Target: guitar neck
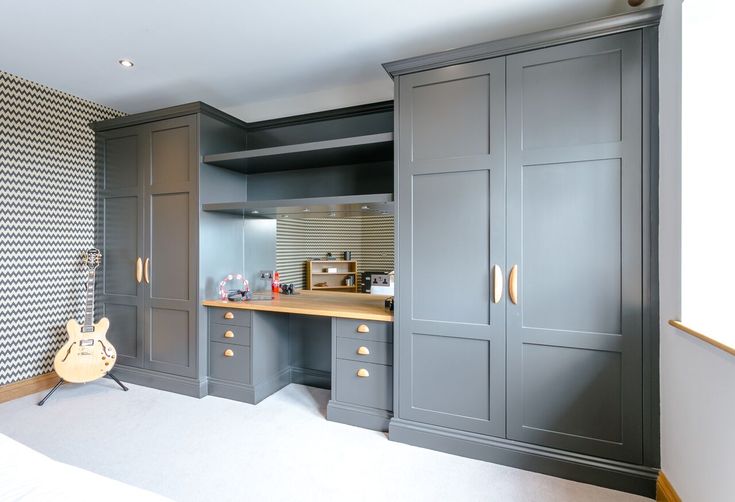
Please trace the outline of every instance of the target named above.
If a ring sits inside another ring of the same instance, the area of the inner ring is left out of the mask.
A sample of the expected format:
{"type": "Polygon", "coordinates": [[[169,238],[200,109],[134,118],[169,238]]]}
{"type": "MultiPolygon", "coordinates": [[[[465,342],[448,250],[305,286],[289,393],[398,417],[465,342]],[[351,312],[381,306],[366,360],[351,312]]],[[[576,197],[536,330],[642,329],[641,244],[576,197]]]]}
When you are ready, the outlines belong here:
{"type": "Polygon", "coordinates": [[[95,269],[90,269],[88,273],[85,296],[85,312],[83,328],[84,332],[92,331],[94,322],[94,311],[95,289],[95,269]]]}

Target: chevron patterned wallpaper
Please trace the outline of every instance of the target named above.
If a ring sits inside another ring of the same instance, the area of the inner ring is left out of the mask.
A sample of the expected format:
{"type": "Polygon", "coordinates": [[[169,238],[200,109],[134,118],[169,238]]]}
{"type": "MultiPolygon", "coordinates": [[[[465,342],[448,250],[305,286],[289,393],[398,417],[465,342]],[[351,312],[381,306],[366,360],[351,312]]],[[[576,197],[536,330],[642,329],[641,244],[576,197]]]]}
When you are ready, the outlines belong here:
{"type": "Polygon", "coordinates": [[[292,283],[299,288],[304,287],[306,282],[305,261],[311,258],[325,258],[327,251],[340,258],[344,250],[352,251],[352,259],[357,260],[358,273],[369,270],[382,271],[391,271],[394,267],[394,218],[390,216],[357,216],[359,217],[336,218],[280,219],[277,223],[277,268],[280,274],[281,282],[292,283]]]}
{"type": "Polygon", "coordinates": [[[94,171],[94,135],[87,123],[122,115],[122,113],[0,71],[0,385],[43,374],[51,370],[55,353],[66,339],[64,325],[69,318],[82,316],[84,273],[81,263],[81,251],[93,245],[95,184],[94,171]]]}

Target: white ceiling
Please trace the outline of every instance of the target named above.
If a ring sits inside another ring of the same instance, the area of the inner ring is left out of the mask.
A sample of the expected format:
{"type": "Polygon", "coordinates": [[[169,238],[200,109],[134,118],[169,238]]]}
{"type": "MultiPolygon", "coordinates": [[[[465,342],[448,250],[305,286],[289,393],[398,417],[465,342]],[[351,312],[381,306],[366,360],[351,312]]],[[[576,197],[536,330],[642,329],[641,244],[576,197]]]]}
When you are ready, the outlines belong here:
{"type": "MultiPolygon", "coordinates": [[[[0,69],[129,113],[200,100],[250,121],[393,98],[391,81],[381,67],[384,62],[591,19],[629,10],[626,0],[371,0],[359,2],[352,0],[137,0],[111,1],[89,0],[29,0],[3,3],[0,19],[0,69]],[[116,61],[130,57],[136,67],[126,71],[116,61]]],[[[661,0],[648,0],[643,6],[657,4],[661,0]]]]}

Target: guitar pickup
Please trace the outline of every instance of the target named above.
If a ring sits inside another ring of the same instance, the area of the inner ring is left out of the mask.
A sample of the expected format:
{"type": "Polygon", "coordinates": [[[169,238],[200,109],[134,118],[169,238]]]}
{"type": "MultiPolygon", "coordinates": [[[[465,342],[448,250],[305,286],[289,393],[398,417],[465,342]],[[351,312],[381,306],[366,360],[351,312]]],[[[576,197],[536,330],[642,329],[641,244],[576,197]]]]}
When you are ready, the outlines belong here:
{"type": "Polygon", "coordinates": [[[95,340],[93,339],[83,339],[79,341],[80,346],[85,347],[93,346],[95,342],[95,340]]]}

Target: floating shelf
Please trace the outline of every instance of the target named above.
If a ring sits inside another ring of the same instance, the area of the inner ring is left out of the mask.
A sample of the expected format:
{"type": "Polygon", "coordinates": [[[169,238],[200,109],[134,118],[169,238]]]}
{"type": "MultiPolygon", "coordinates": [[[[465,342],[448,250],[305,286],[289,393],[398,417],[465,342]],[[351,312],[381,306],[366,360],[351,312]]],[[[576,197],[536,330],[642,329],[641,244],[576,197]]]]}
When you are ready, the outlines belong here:
{"type": "Polygon", "coordinates": [[[299,169],[389,161],[393,159],[393,133],[380,133],[369,135],[259,149],[206,155],[202,162],[248,174],[252,174],[299,169]]]}
{"type": "Polygon", "coordinates": [[[293,199],[269,200],[203,204],[202,209],[205,211],[218,212],[240,215],[244,217],[272,219],[277,218],[317,218],[332,217],[393,215],[393,194],[387,193],[385,194],[371,194],[293,199]]]}

